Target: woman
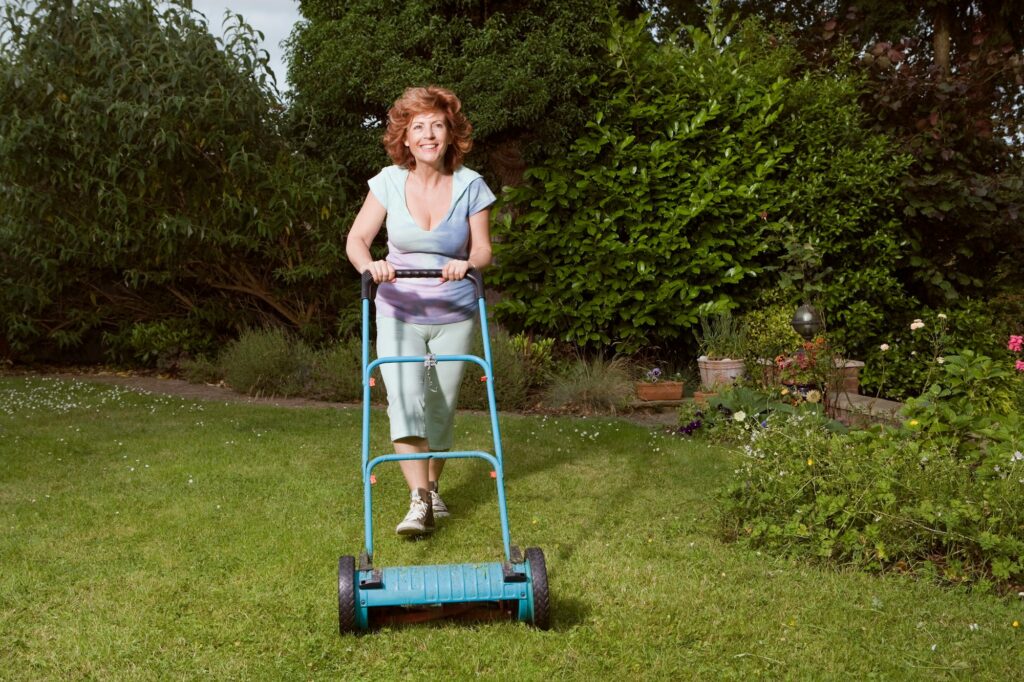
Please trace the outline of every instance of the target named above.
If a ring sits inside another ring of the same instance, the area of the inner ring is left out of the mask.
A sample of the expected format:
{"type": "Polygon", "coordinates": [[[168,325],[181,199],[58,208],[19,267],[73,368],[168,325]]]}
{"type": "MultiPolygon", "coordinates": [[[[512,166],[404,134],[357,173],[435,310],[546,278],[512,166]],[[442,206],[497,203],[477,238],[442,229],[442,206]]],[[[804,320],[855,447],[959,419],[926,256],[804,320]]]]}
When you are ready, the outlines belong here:
{"type": "MultiPolygon", "coordinates": [[[[450,91],[440,87],[408,88],[389,111],[384,146],[394,163],[369,180],[369,191],[348,235],[346,254],[359,273],[368,272],[379,285],[376,299],[377,357],[467,354],[474,334],[477,305],[473,282],[464,278],[470,268],[481,269],[490,264],[489,208],[496,198],[479,174],[460,164],[471,147],[471,126],[461,111],[461,101],[450,91]],[[386,218],[389,255],[384,260],[374,261],[369,249],[386,218]],[[396,278],[395,269],[440,269],[441,279],[396,278]]],[[[446,362],[427,367],[418,363],[391,363],[380,366],[388,395],[388,411],[395,454],[450,450],[452,445],[453,419],[463,368],[462,362],[446,362]]],[[[400,466],[410,490],[410,511],[395,530],[402,535],[419,535],[434,531],[434,517],[448,516],[448,509],[437,491],[444,459],[401,460],[400,466]]]]}

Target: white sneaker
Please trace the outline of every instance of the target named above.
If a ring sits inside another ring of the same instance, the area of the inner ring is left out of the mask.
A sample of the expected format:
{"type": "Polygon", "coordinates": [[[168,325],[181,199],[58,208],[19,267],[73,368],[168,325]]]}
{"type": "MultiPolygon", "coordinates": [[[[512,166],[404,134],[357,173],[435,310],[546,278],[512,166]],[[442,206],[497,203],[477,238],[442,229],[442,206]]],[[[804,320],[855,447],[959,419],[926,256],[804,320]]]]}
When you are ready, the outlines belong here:
{"type": "Polygon", "coordinates": [[[396,528],[397,534],[406,536],[427,534],[434,531],[434,524],[433,511],[430,502],[430,496],[426,490],[417,489],[410,492],[410,508],[404,519],[396,528]]]}
{"type": "Polygon", "coordinates": [[[446,505],[438,493],[438,485],[436,481],[430,483],[430,496],[433,513],[436,518],[442,518],[450,516],[449,511],[446,505]]]}

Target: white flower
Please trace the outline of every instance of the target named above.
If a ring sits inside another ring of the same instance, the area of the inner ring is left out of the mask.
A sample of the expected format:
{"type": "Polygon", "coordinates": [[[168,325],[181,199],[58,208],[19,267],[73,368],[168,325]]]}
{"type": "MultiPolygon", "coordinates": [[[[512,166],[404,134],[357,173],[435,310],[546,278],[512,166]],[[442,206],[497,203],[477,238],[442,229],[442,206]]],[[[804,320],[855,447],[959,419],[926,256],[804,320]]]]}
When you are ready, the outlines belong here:
{"type": "Polygon", "coordinates": [[[913,331],[926,327],[923,321],[919,319],[915,319],[910,325],[910,329],[913,331]]]}
{"type": "Polygon", "coordinates": [[[944,357],[940,356],[939,355],[936,359],[936,362],[941,365],[942,364],[944,364],[944,357]]]}
{"type": "Polygon", "coordinates": [[[943,319],[943,320],[947,319],[947,315],[942,313],[939,313],[937,316],[938,319],[943,319]]]}
{"type": "Polygon", "coordinates": [[[739,411],[733,414],[733,419],[737,421],[741,422],[745,420],[747,415],[743,411],[739,411]]]}
{"type": "Polygon", "coordinates": [[[883,343],[879,347],[882,352],[887,352],[890,348],[889,344],[883,343]]]}
{"type": "Polygon", "coordinates": [[[1024,454],[1020,451],[1016,451],[1011,455],[1010,462],[1020,461],[1024,461],[1024,454]]]}

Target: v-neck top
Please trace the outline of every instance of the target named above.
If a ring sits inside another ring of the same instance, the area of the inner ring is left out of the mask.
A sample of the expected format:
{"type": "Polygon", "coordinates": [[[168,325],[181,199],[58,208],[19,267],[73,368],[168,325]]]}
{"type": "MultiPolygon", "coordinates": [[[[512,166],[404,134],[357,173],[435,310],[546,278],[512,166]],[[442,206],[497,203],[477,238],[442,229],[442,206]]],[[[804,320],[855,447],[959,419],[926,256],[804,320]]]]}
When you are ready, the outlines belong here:
{"type": "MultiPolygon", "coordinates": [[[[469,217],[493,205],[496,198],[480,174],[464,166],[459,167],[453,174],[451,200],[447,213],[434,228],[426,230],[416,223],[408,208],[405,189],[410,170],[393,164],[368,181],[370,190],[387,211],[386,223],[388,250],[387,260],[397,269],[441,269],[450,259],[467,260],[470,238],[469,217]]],[[[378,287],[375,302],[378,317],[389,317],[416,324],[447,324],[472,318],[477,310],[474,286],[469,280],[443,282],[434,278],[403,278],[378,287]]]]}

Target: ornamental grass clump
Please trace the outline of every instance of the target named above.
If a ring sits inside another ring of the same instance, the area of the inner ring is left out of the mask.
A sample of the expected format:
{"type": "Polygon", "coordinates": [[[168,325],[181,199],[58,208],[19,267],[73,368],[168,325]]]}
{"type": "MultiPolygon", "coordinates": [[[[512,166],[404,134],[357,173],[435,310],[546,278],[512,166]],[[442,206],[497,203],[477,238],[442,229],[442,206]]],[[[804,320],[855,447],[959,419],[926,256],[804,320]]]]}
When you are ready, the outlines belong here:
{"type": "Polygon", "coordinates": [[[250,329],[243,332],[238,340],[226,347],[221,356],[220,361],[227,384],[237,391],[252,395],[291,396],[300,394],[307,389],[313,369],[313,352],[306,344],[280,329],[250,329]]]}
{"type": "MultiPolygon", "coordinates": [[[[316,352],[313,357],[310,380],[304,395],[312,398],[345,402],[356,402],[362,400],[362,383],[361,340],[353,336],[342,338],[333,344],[316,352]]],[[[383,399],[383,388],[374,391],[373,399],[383,399]]]]}
{"type": "MultiPolygon", "coordinates": [[[[553,354],[554,340],[540,337],[535,338],[522,334],[511,335],[501,327],[492,326],[490,341],[495,388],[495,395],[498,408],[502,410],[522,410],[533,406],[538,400],[555,369],[553,354]]],[[[481,380],[484,372],[481,366],[474,363],[466,363],[459,396],[459,406],[463,408],[487,410],[488,406],[486,381],[481,380]]],[[[470,353],[479,357],[484,357],[482,338],[478,334],[470,353]]]]}
{"type": "Polygon", "coordinates": [[[701,316],[699,320],[700,332],[694,331],[694,335],[698,345],[700,357],[710,360],[722,360],[726,359],[737,360],[744,359],[747,348],[746,341],[747,335],[746,326],[742,319],[733,316],[729,311],[709,316],[701,316]]]}
{"type": "Polygon", "coordinates": [[[567,367],[553,379],[544,396],[544,404],[549,407],[579,413],[609,413],[614,414],[625,409],[632,399],[634,388],[630,368],[627,362],[621,358],[608,360],[598,357],[592,360],[580,358],[567,367]]]}

